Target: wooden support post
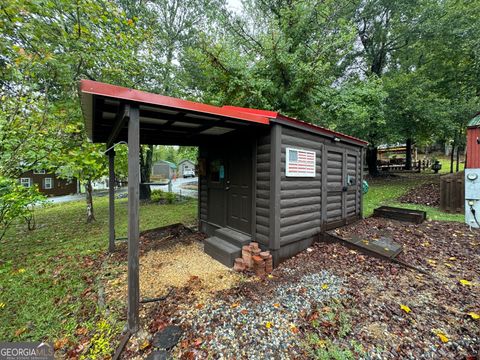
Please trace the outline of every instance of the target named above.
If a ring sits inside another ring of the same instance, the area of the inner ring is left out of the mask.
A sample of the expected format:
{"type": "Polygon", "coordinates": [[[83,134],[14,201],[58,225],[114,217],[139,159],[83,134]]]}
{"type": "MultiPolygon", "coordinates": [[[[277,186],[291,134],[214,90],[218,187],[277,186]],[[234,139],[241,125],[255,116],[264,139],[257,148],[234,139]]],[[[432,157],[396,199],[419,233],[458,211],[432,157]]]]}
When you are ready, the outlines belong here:
{"type": "Polygon", "coordinates": [[[128,330],[133,333],[139,330],[139,197],[140,175],[140,147],[139,110],[138,106],[131,106],[129,112],[128,135],[128,312],[127,316],[128,324],[128,330]]]}
{"type": "Polygon", "coordinates": [[[113,253],[115,250],[115,192],[114,194],[115,188],[115,177],[114,164],[115,152],[112,148],[108,153],[109,163],[109,249],[109,253],[113,253]]]}

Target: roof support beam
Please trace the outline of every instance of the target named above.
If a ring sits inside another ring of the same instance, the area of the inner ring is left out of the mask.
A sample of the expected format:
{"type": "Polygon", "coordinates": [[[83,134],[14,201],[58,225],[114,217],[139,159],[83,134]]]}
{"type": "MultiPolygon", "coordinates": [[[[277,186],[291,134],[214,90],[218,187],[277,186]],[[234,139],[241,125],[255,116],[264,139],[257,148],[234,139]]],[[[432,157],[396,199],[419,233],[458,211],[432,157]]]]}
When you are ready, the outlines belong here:
{"type": "Polygon", "coordinates": [[[128,136],[128,312],[127,316],[128,326],[128,330],[133,333],[139,330],[139,300],[140,296],[139,291],[139,197],[140,175],[140,133],[139,110],[138,105],[131,105],[129,113],[128,136]]]}
{"type": "Polygon", "coordinates": [[[115,188],[115,175],[114,166],[115,152],[113,148],[108,152],[109,168],[109,249],[108,247],[109,253],[113,253],[115,250],[115,192],[114,194],[115,188]]]}
{"type": "Polygon", "coordinates": [[[114,125],[106,143],[106,147],[109,148],[111,147],[117,138],[119,134],[125,125],[128,119],[130,107],[130,105],[122,103],[121,104],[119,110],[116,115],[114,125]]]}

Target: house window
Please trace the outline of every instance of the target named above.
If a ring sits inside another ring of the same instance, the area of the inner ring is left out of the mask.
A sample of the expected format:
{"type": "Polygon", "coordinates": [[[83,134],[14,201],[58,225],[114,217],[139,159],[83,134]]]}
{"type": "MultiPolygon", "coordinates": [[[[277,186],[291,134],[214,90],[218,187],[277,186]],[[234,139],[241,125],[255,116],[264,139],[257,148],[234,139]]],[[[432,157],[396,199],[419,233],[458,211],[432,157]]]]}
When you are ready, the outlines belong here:
{"type": "Polygon", "coordinates": [[[21,185],[28,188],[29,187],[31,187],[31,179],[29,178],[21,178],[20,181],[21,185]]]}
{"type": "Polygon", "coordinates": [[[34,170],[33,173],[36,174],[45,174],[46,173],[45,170],[34,170]]]}
{"type": "Polygon", "coordinates": [[[44,181],[44,189],[52,189],[53,187],[53,179],[51,178],[45,178],[44,181]]]}

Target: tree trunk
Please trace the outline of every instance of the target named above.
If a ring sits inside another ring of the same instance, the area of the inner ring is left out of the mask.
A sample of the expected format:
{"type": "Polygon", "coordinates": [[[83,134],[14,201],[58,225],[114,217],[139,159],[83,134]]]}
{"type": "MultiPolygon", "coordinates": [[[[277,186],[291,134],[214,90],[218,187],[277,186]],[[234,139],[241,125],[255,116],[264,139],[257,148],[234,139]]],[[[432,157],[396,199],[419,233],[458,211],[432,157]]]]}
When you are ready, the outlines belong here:
{"type": "Polygon", "coordinates": [[[455,141],[452,143],[450,157],[450,173],[453,173],[454,171],[454,158],[455,144],[456,146],[455,141]]]}
{"type": "Polygon", "coordinates": [[[460,152],[460,148],[461,147],[457,146],[456,151],[456,172],[459,172],[459,162],[460,152]]]}
{"type": "Polygon", "coordinates": [[[412,168],[412,140],[413,139],[410,138],[406,139],[406,155],[405,170],[411,170],[412,168]]]}
{"type": "Polygon", "coordinates": [[[378,170],[377,161],[378,156],[377,147],[369,147],[371,146],[367,147],[366,156],[366,160],[368,167],[369,174],[372,176],[378,176],[379,174],[378,170]]]}
{"type": "Polygon", "coordinates": [[[150,185],[142,185],[142,184],[150,182],[150,176],[152,168],[153,158],[153,145],[149,145],[141,149],[140,154],[140,166],[141,182],[139,191],[140,195],[140,200],[150,200],[151,196],[151,190],[150,185]],[[143,153],[145,149],[145,154],[143,153]]]}
{"type": "Polygon", "coordinates": [[[85,184],[86,193],[87,213],[87,223],[91,223],[91,222],[95,221],[94,211],[93,204],[93,198],[92,191],[93,193],[93,188],[91,180],[88,180],[85,184]]]}

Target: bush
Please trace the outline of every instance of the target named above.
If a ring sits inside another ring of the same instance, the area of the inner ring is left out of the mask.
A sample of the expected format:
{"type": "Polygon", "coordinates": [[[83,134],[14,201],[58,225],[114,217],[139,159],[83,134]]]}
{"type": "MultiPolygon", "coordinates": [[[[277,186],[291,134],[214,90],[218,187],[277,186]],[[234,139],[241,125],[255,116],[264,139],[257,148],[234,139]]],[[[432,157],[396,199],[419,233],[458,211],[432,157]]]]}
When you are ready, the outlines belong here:
{"type": "Polygon", "coordinates": [[[176,195],[175,193],[167,192],[160,190],[153,190],[151,193],[151,201],[154,202],[165,202],[169,204],[173,204],[174,203],[176,199],[176,195]]]}
{"type": "Polygon", "coordinates": [[[151,191],[151,201],[154,202],[158,202],[165,198],[165,192],[161,190],[155,190],[151,191]]]}
{"type": "Polygon", "coordinates": [[[25,187],[19,184],[18,180],[0,177],[0,240],[2,239],[6,231],[15,220],[20,219],[27,222],[29,230],[34,229],[34,207],[44,203],[46,198],[38,191],[37,187],[25,187]]]}
{"type": "Polygon", "coordinates": [[[170,192],[165,194],[165,198],[168,204],[172,204],[176,199],[176,194],[172,192],[170,192]]]}

